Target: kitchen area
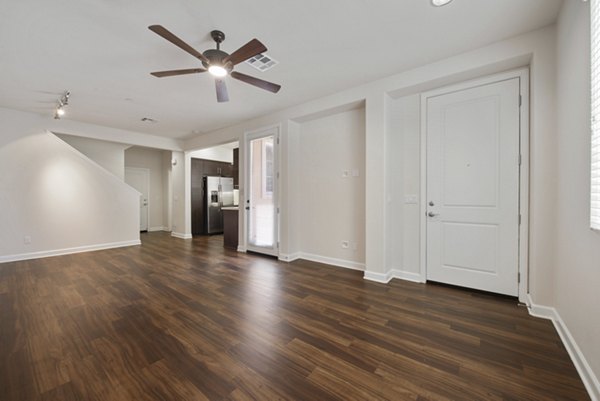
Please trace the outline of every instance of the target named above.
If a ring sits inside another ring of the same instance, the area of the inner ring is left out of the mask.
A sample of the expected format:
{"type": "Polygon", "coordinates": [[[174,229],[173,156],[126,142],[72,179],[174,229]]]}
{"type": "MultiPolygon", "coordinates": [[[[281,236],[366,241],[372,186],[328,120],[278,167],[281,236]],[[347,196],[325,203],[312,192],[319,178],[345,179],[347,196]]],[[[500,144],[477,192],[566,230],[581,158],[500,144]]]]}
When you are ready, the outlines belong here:
{"type": "Polygon", "coordinates": [[[211,235],[222,235],[224,247],[237,250],[238,244],[239,183],[239,144],[235,142],[211,148],[199,150],[191,153],[191,214],[192,236],[211,235]]]}

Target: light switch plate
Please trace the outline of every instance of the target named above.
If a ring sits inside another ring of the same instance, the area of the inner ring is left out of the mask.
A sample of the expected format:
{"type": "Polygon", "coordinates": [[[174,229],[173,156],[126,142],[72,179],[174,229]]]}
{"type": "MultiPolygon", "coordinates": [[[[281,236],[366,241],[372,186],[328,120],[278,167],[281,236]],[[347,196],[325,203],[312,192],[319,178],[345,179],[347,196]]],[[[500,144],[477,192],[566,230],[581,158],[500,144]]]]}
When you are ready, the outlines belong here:
{"type": "Polygon", "coordinates": [[[416,195],[405,195],[405,204],[418,204],[418,196],[416,195]]]}

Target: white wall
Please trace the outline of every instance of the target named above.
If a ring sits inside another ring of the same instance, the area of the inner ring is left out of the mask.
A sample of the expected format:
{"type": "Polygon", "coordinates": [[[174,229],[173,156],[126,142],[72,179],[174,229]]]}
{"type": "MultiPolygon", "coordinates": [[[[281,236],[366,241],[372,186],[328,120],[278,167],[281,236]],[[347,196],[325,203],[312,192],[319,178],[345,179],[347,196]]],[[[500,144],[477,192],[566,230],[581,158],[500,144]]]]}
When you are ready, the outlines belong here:
{"type": "MultiPolygon", "coordinates": [[[[165,200],[168,194],[165,193],[165,187],[163,182],[164,176],[164,172],[163,151],[149,148],[135,146],[127,149],[124,153],[124,159],[125,167],[132,167],[148,169],[150,174],[149,195],[149,216],[148,231],[154,231],[169,230],[168,223],[164,218],[166,201],[165,200]]],[[[170,151],[164,151],[170,154],[170,151]]]]}
{"type": "Polygon", "coordinates": [[[293,197],[297,199],[300,218],[295,228],[299,236],[299,250],[302,257],[324,260],[328,258],[336,259],[338,264],[345,264],[355,268],[364,269],[365,251],[365,127],[364,108],[332,115],[301,123],[297,150],[299,162],[292,173],[297,180],[293,197]],[[349,241],[349,247],[345,250],[341,246],[342,241],[349,241]]]}
{"type": "Polygon", "coordinates": [[[125,151],[130,145],[105,141],[96,139],[60,134],[55,134],[61,139],[110,172],[122,180],[124,179],[125,151]]]}
{"type": "Polygon", "coordinates": [[[386,136],[386,261],[389,270],[399,270],[416,276],[420,274],[419,234],[420,226],[420,212],[419,203],[409,204],[405,203],[405,196],[415,196],[418,202],[420,195],[420,97],[417,93],[397,99],[389,99],[388,104],[388,129],[386,136]]]}
{"type": "Polygon", "coordinates": [[[0,108],[0,211],[0,261],[14,260],[105,247],[129,245],[139,243],[138,195],[121,181],[43,128],[47,123],[46,118],[0,108]],[[24,237],[29,237],[31,242],[26,245],[24,237]]]}
{"type": "Polygon", "coordinates": [[[556,242],[555,248],[546,250],[551,254],[555,272],[554,297],[552,305],[556,308],[595,373],[596,380],[600,375],[600,233],[589,230],[590,191],[590,71],[589,2],[565,1],[558,20],[557,43],[557,144],[558,152],[556,161],[557,167],[554,190],[546,195],[557,199],[554,213],[556,242]]]}
{"type": "MultiPolygon", "coordinates": [[[[553,297],[552,254],[547,250],[553,248],[555,240],[553,215],[555,211],[554,198],[546,195],[552,190],[555,173],[556,147],[555,123],[551,117],[555,110],[555,27],[549,27],[508,39],[485,47],[449,58],[367,84],[348,89],[332,95],[190,139],[185,144],[185,149],[207,148],[226,142],[243,141],[243,133],[278,124],[282,126],[282,179],[293,188],[292,176],[285,171],[298,152],[298,123],[316,115],[321,117],[337,113],[349,105],[365,103],[365,144],[366,192],[376,195],[366,199],[365,227],[366,235],[365,250],[366,278],[385,280],[393,268],[413,270],[414,257],[395,256],[396,260],[386,260],[391,256],[389,247],[394,245],[386,241],[386,223],[390,209],[386,207],[386,196],[389,192],[390,178],[386,166],[386,140],[390,139],[387,132],[390,128],[390,110],[393,106],[393,99],[497,72],[528,65],[530,66],[531,105],[530,236],[529,264],[530,268],[530,292],[535,301],[542,304],[550,304],[553,297]]],[[[289,192],[281,193],[281,254],[290,256],[297,252],[299,237],[293,238],[299,220],[298,207],[289,192]]],[[[419,233],[410,229],[410,237],[414,244],[419,233]]],[[[239,221],[244,221],[242,209],[239,221]]]]}
{"type": "Polygon", "coordinates": [[[183,152],[172,152],[171,160],[176,163],[171,169],[172,191],[171,197],[172,207],[171,225],[172,235],[179,238],[191,238],[191,226],[186,219],[187,212],[186,211],[186,169],[187,171],[187,177],[189,177],[189,167],[186,168],[186,158],[183,152]]]}
{"type": "Polygon", "coordinates": [[[162,152],[162,170],[163,192],[164,196],[163,213],[163,223],[165,231],[171,231],[172,219],[172,213],[173,209],[172,205],[173,199],[172,174],[172,152],[166,150],[162,152]]]}

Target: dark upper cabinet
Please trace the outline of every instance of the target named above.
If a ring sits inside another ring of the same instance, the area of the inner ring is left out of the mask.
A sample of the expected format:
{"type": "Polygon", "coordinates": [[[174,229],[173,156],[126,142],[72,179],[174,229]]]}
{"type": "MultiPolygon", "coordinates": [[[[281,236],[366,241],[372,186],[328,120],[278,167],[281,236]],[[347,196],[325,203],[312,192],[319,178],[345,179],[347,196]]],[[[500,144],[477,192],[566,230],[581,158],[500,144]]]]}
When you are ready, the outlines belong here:
{"type": "Polygon", "coordinates": [[[235,148],[233,151],[233,161],[232,172],[232,176],[234,179],[234,188],[239,188],[239,148],[235,148]]]}

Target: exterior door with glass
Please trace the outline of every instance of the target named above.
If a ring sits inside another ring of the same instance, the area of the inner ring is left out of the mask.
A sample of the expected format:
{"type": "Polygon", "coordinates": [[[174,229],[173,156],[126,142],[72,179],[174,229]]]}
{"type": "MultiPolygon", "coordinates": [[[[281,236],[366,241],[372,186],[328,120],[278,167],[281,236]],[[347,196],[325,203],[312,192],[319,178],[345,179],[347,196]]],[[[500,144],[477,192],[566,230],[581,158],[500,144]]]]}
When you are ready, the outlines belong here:
{"type": "Polygon", "coordinates": [[[278,128],[274,128],[252,134],[248,134],[246,138],[246,191],[245,201],[247,250],[277,256],[278,254],[278,184],[277,180],[278,140],[278,128]]]}

